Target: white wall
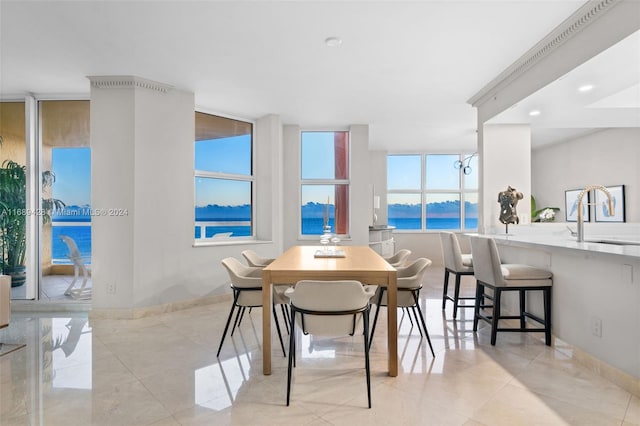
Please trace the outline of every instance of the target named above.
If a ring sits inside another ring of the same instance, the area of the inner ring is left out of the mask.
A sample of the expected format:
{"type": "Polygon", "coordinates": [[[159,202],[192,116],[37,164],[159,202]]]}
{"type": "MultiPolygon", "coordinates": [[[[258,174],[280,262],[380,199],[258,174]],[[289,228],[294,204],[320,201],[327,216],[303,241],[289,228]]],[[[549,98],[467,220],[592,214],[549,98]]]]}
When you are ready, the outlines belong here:
{"type": "Polygon", "coordinates": [[[528,223],[530,212],[531,176],[531,139],[530,126],[525,124],[500,124],[498,125],[484,125],[480,137],[479,148],[480,182],[479,205],[479,228],[481,233],[488,233],[505,232],[505,225],[499,222],[500,208],[498,201],[498,194],[510,186],[523,193],[524,198],[517,203],[516,210],[523,223],[528,223]]]}
{"type": "Polygon", "coordinates": [[[546,206],[560,207],[561,210],[556,217],[556,221],[564,221],[566,217],[565,213],[565,190],[579,189],[591,184],[610,185],[625,185],[626,222],[640,222],[640,173],[637,168],[640,161],[640,128],[617,128],[603,130],[556,145],[534,150],[532,154],[532,190],[539,208],[546,206]]]}

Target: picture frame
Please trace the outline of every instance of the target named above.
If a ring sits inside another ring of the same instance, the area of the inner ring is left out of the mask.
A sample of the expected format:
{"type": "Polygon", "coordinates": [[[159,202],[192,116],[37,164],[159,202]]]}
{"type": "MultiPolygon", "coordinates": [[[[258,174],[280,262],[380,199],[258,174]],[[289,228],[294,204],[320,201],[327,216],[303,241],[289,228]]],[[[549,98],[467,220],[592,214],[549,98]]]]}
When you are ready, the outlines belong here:
{"type": "MultiPolygon", "coordinates": [[[[566,222],[577,222],[577,199],[579,195],[582,191],[580,188],[575,190],[565,190],[565,206],[566,222]]],[[[583,208],[583,216],[584,222],[590,222],[590,211],[589,207],[590,199],[590,192],[587,192],[582,200],[583,208]]]]}
{"type": "Polygon", "coordinates": [[[614,215],[609,217],[607,203],[607,196],[601,191],[595,191],[595,195],[594,214],[596,222],[626,222],[625,211],[625,185],[616,185],[614,186],[607,186],[606,188],[610,193],[613,199],[614,211],[614,215]]]}

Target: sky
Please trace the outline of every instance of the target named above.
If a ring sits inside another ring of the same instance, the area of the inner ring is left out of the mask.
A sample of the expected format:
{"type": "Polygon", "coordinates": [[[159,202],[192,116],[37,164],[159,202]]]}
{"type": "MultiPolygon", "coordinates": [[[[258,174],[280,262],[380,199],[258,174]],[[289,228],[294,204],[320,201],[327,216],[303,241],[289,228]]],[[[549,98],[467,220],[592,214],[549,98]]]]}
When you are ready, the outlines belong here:
{"type": "Polygon", "coordinates": [[[52,193],[53,197],[61,200],[67,205],[89,205],[91,197],[91,163],[90,148],[86,147],[75,147],[71,148],[52,148],[52,170],[55,175],[56,180],[52,188],[52,193]]]}

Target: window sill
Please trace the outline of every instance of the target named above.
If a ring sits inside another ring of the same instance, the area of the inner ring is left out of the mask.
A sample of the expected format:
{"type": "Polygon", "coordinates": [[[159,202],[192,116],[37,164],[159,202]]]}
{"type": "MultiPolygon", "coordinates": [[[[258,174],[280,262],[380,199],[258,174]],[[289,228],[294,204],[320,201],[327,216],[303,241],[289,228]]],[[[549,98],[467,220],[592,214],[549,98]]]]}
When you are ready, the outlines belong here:
{"type": "Polygon", "coordinates": [[[203,247],[222,246],[248,245],[273,244],[273,241],[263,240],[218,240],[216,241],[212,241],[194,242],[192,247],[197,248],[203,247]]]}

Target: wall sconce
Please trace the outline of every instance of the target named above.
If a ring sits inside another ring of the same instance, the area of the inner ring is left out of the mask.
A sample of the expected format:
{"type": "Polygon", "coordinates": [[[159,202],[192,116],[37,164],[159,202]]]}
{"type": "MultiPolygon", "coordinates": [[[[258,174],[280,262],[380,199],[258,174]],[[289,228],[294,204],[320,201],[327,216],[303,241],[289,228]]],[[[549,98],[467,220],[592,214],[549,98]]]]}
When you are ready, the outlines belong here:
{"type": "Polygon", "coordinates": [[[476,152],[471,155],[467,157],[465,157],[462,161],[460,160],[455,161],[453,165],[455,169],[462,169],[464,174],[467,175],[471,174],[472,170],[470,166],[470,160],[479,153],[476,152]],[[466,166],[464,165],[465,163],[466,161],[466,166]]]}

